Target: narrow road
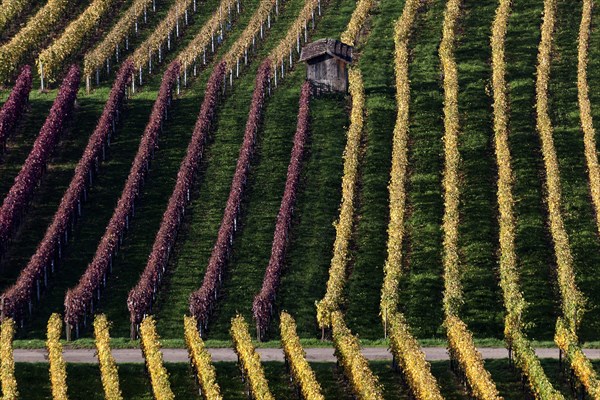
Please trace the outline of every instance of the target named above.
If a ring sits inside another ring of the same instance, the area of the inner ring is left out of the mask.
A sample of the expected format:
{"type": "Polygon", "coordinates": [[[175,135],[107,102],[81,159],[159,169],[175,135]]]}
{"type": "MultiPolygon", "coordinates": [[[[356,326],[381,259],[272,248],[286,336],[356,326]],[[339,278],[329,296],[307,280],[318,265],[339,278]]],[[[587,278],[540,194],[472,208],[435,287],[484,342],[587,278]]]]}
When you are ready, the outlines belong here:
{"type": "MultiPolygon", "coordinates": [[[[65,349],[63,353],[66,363],[97,363],[96,352],[92,349],[65,349]]],[[[47,362],[47,353],[45,349],[14,349],[14,357],[16,362],[47,362]]],[[[307,360],[311,362],[336,362],[333,348],[305,348],[307,360]]],[[[143,363],[144,359],[139,349],[113,349],[113,355],[117,363],[143,363]]],[[[162,349],[164,362],[177,363],[188,363],[187,349],[162,349]]],[[[237,358],[232,348],[211,348],[209,350],[213,361],[235,362],[237,358]]],[[[368,347],[361,350],[368,360],[391,360],[392,356],[388,349],[368,347]]],[[[426,347],[422,349],[426,355],[427,360],[432,361],[449,360],[448,354],[445,347],[426,347]]],[[[270,348],[257,349],[262,361],[283,361],[283,354],[282,349],[270,348]]],[[[478,348],[484,359],[497,359],[508,358],[508,351],[504,348],[478,348]]],[[[559,352],[557,348],[537,348],[535,353],[541,358],[559,358],[559,352]]],[[[584,352],[589,359],[596,360],[600,359],[600,349],[584,349],[584,352]]]]}

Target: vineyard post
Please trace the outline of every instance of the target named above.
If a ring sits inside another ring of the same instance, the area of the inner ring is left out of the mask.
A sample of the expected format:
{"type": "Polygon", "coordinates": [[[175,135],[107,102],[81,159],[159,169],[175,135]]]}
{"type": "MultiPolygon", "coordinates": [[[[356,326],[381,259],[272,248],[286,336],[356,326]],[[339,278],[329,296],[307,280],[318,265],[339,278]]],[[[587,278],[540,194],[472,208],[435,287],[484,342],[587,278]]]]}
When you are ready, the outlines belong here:
{"type": "Polygon", "coordinates": [[[44,91],[44,77],[43,62],[40,61],[40,74],[41,86],[41,90],[44,91]]]}

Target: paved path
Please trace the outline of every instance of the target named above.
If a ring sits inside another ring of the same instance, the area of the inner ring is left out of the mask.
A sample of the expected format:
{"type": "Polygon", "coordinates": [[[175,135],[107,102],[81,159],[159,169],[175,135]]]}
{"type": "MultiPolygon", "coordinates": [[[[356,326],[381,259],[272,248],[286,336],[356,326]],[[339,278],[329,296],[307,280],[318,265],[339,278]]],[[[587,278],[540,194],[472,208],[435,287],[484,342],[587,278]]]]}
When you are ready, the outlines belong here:
{"type": "MultiPolygon", "coordinates": [[[[97,363],[95,349],[64,349],[64,357],[67,363],[97,363]]],[[[47,352],[43,349],[14,349],[14,357],[16,362],[47,362],[47,352]]],[[[336,362],[333,352],[333,348],[305,348],[307,359],[312,362],[336,362]]],[[[137,349],[114,349],[113,354],[118,363],[140,363],[144,362],[141,351],[137,349]]],[[[162,349],[164,362],[188,362],[188,354],[186,349],[162,349]]],[[[392,356],[386,348],[363,348],[362,352],[368,360],[391,360],[392,356]]],[[[236,361],[237,357],[231,348],[210,348],[213,361],[236,361]]],[[[424,347],[424,351],[427,359],[431,361],[448,360],[448,353],[444,347],[424,347]]],[[[484,359],[500,359],[509,357],[506,348],[478,348],[484,359]]],[[[262,361],[283,361],[283,353],[281,349],[258,349],[262,361]]],[[[558,358],[559,353],[557,348],[539,348],[535,351],[540,358],[558,358]]],[[[591,359],[600,359],[600,349],[584,349],[584,353],[591,359]]]]}

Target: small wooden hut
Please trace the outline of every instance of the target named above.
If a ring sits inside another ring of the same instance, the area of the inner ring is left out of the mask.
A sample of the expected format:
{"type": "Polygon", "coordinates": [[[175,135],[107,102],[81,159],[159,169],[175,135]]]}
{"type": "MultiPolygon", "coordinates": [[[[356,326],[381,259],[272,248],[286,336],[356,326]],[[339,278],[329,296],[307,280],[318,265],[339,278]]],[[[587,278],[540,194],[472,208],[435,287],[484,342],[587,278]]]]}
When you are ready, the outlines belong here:
{"type": "Polygon", "coordinates": [[[352,53],[353,47],[345,44],[337,40],[325,38],[313,42],[306,45],[302,50],[300,60],[307,62],[307,78],[317,92],[347,92],[348,88],[348,75],[347,64],[352,63],[352,53]]]}

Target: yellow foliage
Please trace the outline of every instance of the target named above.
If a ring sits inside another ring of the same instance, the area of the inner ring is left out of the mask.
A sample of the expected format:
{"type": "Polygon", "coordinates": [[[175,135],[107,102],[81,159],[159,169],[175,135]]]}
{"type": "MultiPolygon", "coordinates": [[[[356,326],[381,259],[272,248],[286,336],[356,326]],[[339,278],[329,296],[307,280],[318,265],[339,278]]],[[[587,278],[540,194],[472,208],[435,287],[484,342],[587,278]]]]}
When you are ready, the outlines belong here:
{"type": "Polygon", "coordinates": [[[31,0],[3,0],[0,5],[0,33],[6,28],[8,24],[16,18],[32,3],[31,0]]]}
{"type": "Polygon", "coordinates": [[[596,148],[595,131],[593,123],[587,78],[588,50],[591,26],[592,8],[592,0],[584,0],[582,16],[579,33],[578,56],[578,96],[581,124],[584,135],[585,155],[587,163],[590,185],[591,195],[596,215],[596,221],[598,230],[600,233],[600,165],[599,167],[596,148]]]}
{"type": "Polygon", "coordinates": [[[360,351],[360,347],[358,339],[352,334],[345,324],[341,311],[334,311],[331,315],[333,341],[335,348],[336,357],[341,365],[354,393],[358,400],[376,400],[383,399],[383,390],[377,378],[371,370],[366,359],[360,351]]]}
{"type": "Polygon", "coordinates": [[[374,4],[374,0],[358,0],[357,5],[345,30],[341,36],[341,41],[351,46],[354,46],[357,39],[358,35],[362,29],[371,9],[374,4]]]}
{"type": "Polygon", "coordinates": [[[351,239],[354,216],[354,200],[356,193],[356,187],[358,175],[360,144],[363,131],[364,116],[364,89],[361,72],[357,69],[349,69],[349,88],[352,99],[352,108],[350,120],[350,125],[347,135],[347,141],[344,153],[344,170],[342,180],[342,197],[339,218],[335,226],[336,230],[336,235],[325,296],[316,303],[317,311],[317,318],[320,328],[331,327],[331,312],[338,310],[342,300],[344,287],[346,280],[346,272],[349,244],[351,239]]]}
{"type": "Polygon", "coordinates": [[[286,358],[288,362],[292,377],[299,387],[304,400],[325,400],[321,392],[321,388],[310,365],[306,360],[304,351],[301,345],[296,329],[296,324],[293,318],[287,312],[282,312],[280,320],[281,341],[283,350],[286,358]]]}
{"type": "Polygon", "coordinates": [[[142,15],[152,0],[135,0],[131,6],[124,12],[118,21],[100,43],[92,50],[87,52],[84,57],[84,75],[90,77],[95,70],[102,67],[106,60],[111,57],[118,45],[123,42],[136,22],[142,15]]]}
{"type": "Polygon", "coordinates": [[[222,0],[218,8],[213,14],[209,20],[205,23],[200,31],[188,45],[177,57],[183,68],[181,69],[180,73],[183,74],[186,67],[193,64],[196,60],[206,49],[211,42],[212,39],[223,26],[223,25],[228,18],[228,13],[231,8],[235,6],[237,0],[222,0]]]}
{"type": "Polygon", "coordinates": [[[137,47],[132,57],[134,64],[136,68],[142,68],[146,66],[152,53],[158,52],[159,48],[162,48],[165,41],[167,41],[169,35],[176,27],[180,19],[184,18],[185,12],[192,5],[192,0],[176,0],[174,5],[168,10],[167,14],[162,20],[159,25],[155,27],[151,35],[141,44],[137,47]]]}
{"type": "Polygon", "coordinates": [[[541,29],[541,40],[539,44],[536,87],[536,95],[537,129],[540,135],[546,176],[547,199],[550,228],[553,241],[557,265],[558,280],[562,304],[562,313],[571,331],[576,332],[584,312],[584,297],[577,287],[573,267],[573,260],[568,239],[561,212],[561,197],[560,176],[557,157],[553,140],[553,129],[548,110],[548,89],[550,70],[552,39],[555,22],[556,0],[544,0],[544,17],[541,29]]]}
{"type": "Polygon", "coordinates": [[[273,75],[277,71],[277,66],[285,63],[285,58],[292,53],[295,46],[299,46],[301,39],[303,29],[306,29],[308,22],[313,18],[315,11],[319,5],[319,0],[306,0],[305,4],[303,8],[288,30],[286,35],[279,43],[276,48],[271,51],[269,57],[272,61],[273,67],[272,71],[273,75]]]}
{"type": "Polygon", "coordinates": [[[38,45],[45,40],[45,39],[59,23],[65,15],[68,6],[72,5],[72,0],[49,0],[47,4],[38,11],[16,35],[11,38],[11,40],[0,47],[0,79],[7,79],[18,71],[21,63],[23,62],[24,58],[36,52],[38,45]]]}
{"type": "Polygon", "coordinates": [[[561,350],[566,354],[572,368],[578,378],[585,388],[588,394],[594,399],[600,399],[600,382],[597,374],[592,364],[582,351],[578,343],[577,337],[569,328],[565,321],[559,317],[556,328],[555,341],[561,350]]]}
{"type": "Polygon", "coordinates": [[[268,20],[269,16],[276,4],[278,0],[261,0],[257,9],[252,16],[246,27],[240,36],[223,58],[223,60],[231,71],[252,44],[254,38],[264,27],[264,23],[268,20]]]}
{"type": "Polygon", "coordinates": [[[153,392],[155,400],[174,400],[174,395],[170,386],[168,373],[163,364],[162,354],[160,348],[159,336],[156,332],[156,321],[150,316],[145,318],[140,325],[141,346],[145,359],[147,368],[149,372],[153,392]]]}
{"type": "Polygon", "coordinates": [[[410,333],[404,317],[400,313],[394,312],[389,315],[390,335],[390,347],[395,358],[404,372],[404,375],[416,399],[423,400],[443,400],[437,381],[431,373],[430,363],[426,361],[424,354],[415,338],[410,333]]]}
{"type": "Polygon", "coordinates": [[[443,35],[439,50],[439,54],[442,66],[444,93],[444,145],[445,163],[443,179],[444,201],[445,206],[443,220],[443,257],[445,290],[443,302],[445,315],[456,315],[463,302],[460,275],[460,264],[458,250],[458,241],[460,182],[459,173],[460,154],[458,148],[459,125],[458,102],[458,85],[457,68],[454,56],[455,27],[460,13],[460,0],[448,0],[446,8],[443,26],[443,35]]]}
{"type": "Polygon", "coordinates": [[[110,345],[109,324],[105,314],[100,314],[95,317],[94,324],[94,328],[95,342],[100,369],[102,382],[106,400],[121,400],[123,397],[119,385],[118,369],[111,352],[110,345]]]}
{"type": "Polygon", "coordinates": [[[402,15],[397,21],[395,27],[395,56],[394,60],[396,81],[396,96],[397,112],[392,144],[392,163],[388,188],[389,192],[389,209],[390,217],[388,225],[387,257],[384,267],[384,280],[382,286],[380,308],[385,323],[387,317],[398,310],[398,286],[402,273],[402,243],[404,239],[404,227],[406,192],[405,188],[408,162],[409,116],[410,85],[408,73],[409,59],[408,42],[420,3],[418,0],[407,0],[402,15]]]}
{"type": "Polygon", "coordinates": [[[49,319],[47,327],[47,340],[46,345],[48,352],[50,378],[52,390],[52,395],[54,400],[68,400],[66,377],[67,379],[66,366],[62,353],[62,345],[60,342],[62,327],[62,320],[59,314],[53,313],[49,319]]]}
{"type": "Polygon", "coordinates": [[[511,7],[511,0],[500,0],[492,28],[491,46],[492,50],[492,83],[494,99],[494,116],[495,150],[498,169],[498,187],[497,194],[499,211],[500,267],[500,284],[503,290],[504,303],[507,313],[505,319],[505,335],[507,342],[514,352],[516,363],[525,375],[532,392],[538,399],[563,399],[562,394],[554,389],[543,369],[529,341],[525,336],[523,332],[522,314],[526,304],[519,287],[519,278],[515,248],[515,228],[514,201],[512,191],[513,180],[509,142],[508,122],[509,118],[506,80],[505,49],[505,39],[511,7]]]}
{"type": "Polygon", "coordinates": [[[463,301],[458,244],[460,185],[459,171],[460,157],[458,148],[459,126],[458,99],[458,81],[457,66],[454,57],[455,31],[460,12],[461,0],[448,0],[444,16],[443,35],[439,50],[443,76],[444,98],[444,142],[445,164],[443,182],[445,209],[443,219],[443,245],[444,283],[445,287],[443,300],[447,333],[451,356],[457,360],[465,372],[470,388],[477,399],[501,399],[489,372],[485,370],[480,354],[476,350],[471,334],[458,316],[463,301]]]}
{"type": "Polygon", "coordinates": [[[248,326],[244,319],[240,314],[232,319],[230,332],[233,340],[234,348],[238,358],[242,374],[247,377],[252,394],[256,400],[275,400],[269,389],[267,380],[260,362],[260,357],[253,346],[250,335],[248,331],[248,326]]]}
{"type": "Polygon", "coordinates": [[[50,81],[55,80],[64,62],[71,58],[89,36],[94,33],[100,22],[109,12],[117,0],[93,0],[92,2],[78,18],[69,24],[65,30],[58,39],[54,40],[50,46],[45,49],[40,53],[36,62],[38,66],[38,72],[50,81]]]}
{"type": "Polygon", "coordinates": [[[197,329],[197,323],[194,317],[190,317],[184,316],[184,331],[185,339],[191,362],[195,369],[203,397],[207,400],[221,400],[222,398],[219,387],[216,381],[216,374],[215,369],[212,363],[211,355],[206,349],[197,329]]]}
{"type": "Polygon", "coordinates": [[[16,379],[14,373],[15,368],[12,343],[15,330],[15,323],[11,318],[7,318],[2,321],[0,328],[0,377],[3,400],[16,400],[19,396],[16,379]]]}
{"type": "Polygon", "coordinates": [[[472,335],[465,324],[458,318],[452,315],[447,317],[445,323],[447,330],[449,349],[452,357],[458,361],[464,371],[475,398],[482,399],[502,399],[492,379],[490,374],[484,367],[484,363],[479,352],[477,351],[473,342],[472,335]]]}

